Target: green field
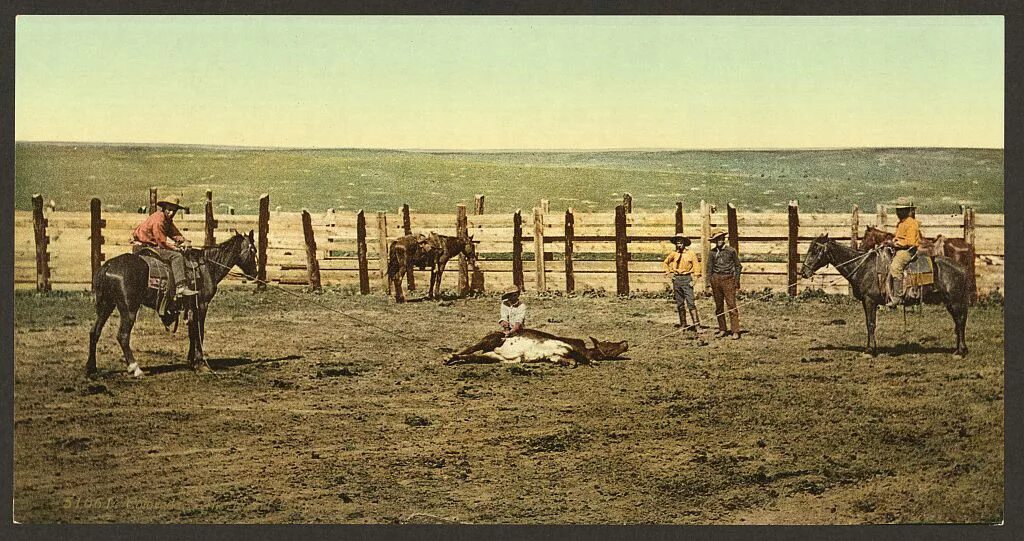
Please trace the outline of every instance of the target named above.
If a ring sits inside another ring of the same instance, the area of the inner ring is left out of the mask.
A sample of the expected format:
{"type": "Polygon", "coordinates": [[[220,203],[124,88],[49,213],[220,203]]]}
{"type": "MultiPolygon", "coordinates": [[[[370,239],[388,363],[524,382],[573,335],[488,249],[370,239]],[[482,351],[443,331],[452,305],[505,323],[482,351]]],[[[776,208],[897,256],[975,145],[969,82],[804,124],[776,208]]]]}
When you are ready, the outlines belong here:
{"type": "Polygon", "coordinates": [[[417,152],[382,150],[298,150],[213,147],[112,145],[57,143],[17,143],[15,208],[29,210],[31,194],[40,193],[64,210],[87,210],[91,197],[100,197],[108,211],[133,211],[147,203],[149,186],[181,196],[187,206],[200,207],[207,189],[213,189],[216,203],[235,207],[237,213],[255,213],[259,193],[271,193],[271,206],[287,210],[336,208],[340,211],[392,211],[407,202],[417,212],[448,213],[460,202],[472,205],[474,194],[485,194],[488,214],[536,207],[538,199],[547,198],[553,210],[610,211],[627,191],[633,195],[635,208],[668,211],[680,200],[691,210],[703,199],[721,204],[731,202],[748,211],[769,211],[785,208],[790,199],[797,199],[804,212],[848,212],[855,203],[866,209],[901,196],[912,196],[922,213],[957,213],[961,204],[973,205],[980,213],[1003,213],[1003,149],[892,149],[729,151],[475,152],[417,152]]]}

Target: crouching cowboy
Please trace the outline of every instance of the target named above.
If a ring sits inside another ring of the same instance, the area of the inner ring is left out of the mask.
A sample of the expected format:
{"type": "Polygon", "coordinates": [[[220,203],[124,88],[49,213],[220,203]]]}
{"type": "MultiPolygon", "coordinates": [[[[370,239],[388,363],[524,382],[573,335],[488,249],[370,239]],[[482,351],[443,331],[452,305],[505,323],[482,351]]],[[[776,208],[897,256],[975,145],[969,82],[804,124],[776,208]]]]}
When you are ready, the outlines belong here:
{"type": "Polygon", "coordinates": [[[137,253],[144,248],[149,248],[155,252],[170,265],[176,283],[175,296],[195,296],[198,292],[188,287],[186,277],[184,256],[182,251],[190,246],[190,241],[184,238],[173,222],[174,216],[181,207],[179,197],[166,197],[157,202],[158,210],[151,215],[132,232],[133,253],[137,253]]]}
{"type": "Polygon", "coordinates": [[[916,206],[909,202],[902,201],[896,207],[896,211],[899,222],[896,228],[895,236],[890,245],[895,251],[890,264],[890,276],[887,282],[889,298],[887,307],[895,307],[903,302],[903,272],[917,254],[922,238],[920,230],[920,224],[915,217],[916,206]]]}
{"type": "Polygon", "coordinates": [[[505,337],[508,337],[519,333],[525,328],[526,312],[526,305],[520,301],[520,291],[518,287],[514,285],[504,291],[501,298],[500,315],[499,324],[505,337]]]}
{"type": "Polygon", "coordinates": [[[696,254],[688,248],[691,243],[690,239],[680,234],[671,239],[676,248],[674,252],[668,254],[663,263],[666,274],[670,277],[679,319],[679,323],[676,327],[695,330],[702,333],[694,298],[694,282],[701,277],[701,264],[696,254]],[[693,324],[688,327],[686,313],[688,309],[693,324]]]}

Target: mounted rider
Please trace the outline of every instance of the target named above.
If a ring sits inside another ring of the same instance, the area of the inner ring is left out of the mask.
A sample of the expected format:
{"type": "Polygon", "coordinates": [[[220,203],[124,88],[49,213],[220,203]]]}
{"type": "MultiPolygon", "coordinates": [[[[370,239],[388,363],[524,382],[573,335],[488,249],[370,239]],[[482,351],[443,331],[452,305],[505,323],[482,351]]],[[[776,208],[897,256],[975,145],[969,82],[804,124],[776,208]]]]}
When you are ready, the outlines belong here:
{"type": "Polygon", "coordinates": [[[890,264],[890,278],[887,282],[889,298],[887,307],[894,307],[902,303],[904,290],[903,285],[903,274],[905,269],[916,256],[922,240],[920,225],[915,216],[916,208],[913,203],[905,199],[901,199],[895,208],[899,221],[896,229],[895,236],[890,245],[895,251],[890,264]]]}
{"type": "Polygon", "coordinates": [[[144,249],[150,249],[170,265],[176,283],[175,296],[193,296],[199,293],[188,287],[186,277],[183,251],[188,249],[191,245],[190,241],[184,238],[173,222],[173,218],[179,209],[183,208],[180,204],[180,198],[174,196],[161,198],[156,204],[159,208],[137,227],[132,234],[133,253],[137,253],[144,249]]]}

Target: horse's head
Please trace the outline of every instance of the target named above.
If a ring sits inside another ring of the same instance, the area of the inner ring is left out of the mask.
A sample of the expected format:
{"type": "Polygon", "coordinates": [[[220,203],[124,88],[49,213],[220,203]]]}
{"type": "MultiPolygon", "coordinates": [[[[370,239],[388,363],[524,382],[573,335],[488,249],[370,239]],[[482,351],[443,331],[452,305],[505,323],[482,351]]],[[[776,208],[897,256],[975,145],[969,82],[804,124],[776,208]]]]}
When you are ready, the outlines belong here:
{"type": "Polygon", "coordinates": [[[804,256],[800,274],[804,278],[810,279],[816,271],[831,262],[828,252],[828,246],[831,241],[826,233],[815,238],[812,242],[806,255],[804,256]]]}
{"type": "Polygon", "coordinates": [[[254,239],[254,235],[251,229],[248,234],[244,235],[235,230],[236,238],[240,238],[241,242],[241,247],[238,258],[237,265],[245,274],[251,277],[255,277],[257,273],[257,251],[254,239]]]}
{"type": "Polygon", "coordinates": [[[605,360],[616,359],[623,353],[628,350],[628,341],[615,342],[607,341],[600,341],[591,336],[590,339],[594,344],[593,348],[587,349],[588,357],[592,360],[605,360]]]}
{"type": "Polygon", "coordinates": [[[890,237],[891,239],[893,235],[882,230],[869,225],[865,229],[863,237],[861,241],[860,248],[865,251],[870,250],[877,246],[885,243],[890,237]]]}

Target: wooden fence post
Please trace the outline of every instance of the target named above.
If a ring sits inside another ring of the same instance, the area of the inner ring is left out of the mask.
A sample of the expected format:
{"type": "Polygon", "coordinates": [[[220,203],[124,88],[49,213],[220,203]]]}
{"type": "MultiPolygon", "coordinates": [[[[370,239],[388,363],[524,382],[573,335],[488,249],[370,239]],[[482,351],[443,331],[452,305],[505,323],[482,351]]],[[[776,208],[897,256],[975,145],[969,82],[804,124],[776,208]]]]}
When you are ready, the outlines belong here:
{"type": "MultiPolygon", "coordinates": [[[[410,209],[408,204],[403,204],[401,211],[402,215],[403,229],[405,235],[411,235],[412,233],[410,209]]],[[[407,269],[407,276],[408,290],[415,290],[415,279],[413,266],[410,265],[407,269]]]]}
{"type": "Polygon", "coordinates": [[[565,219],[565,224],[564,228],[565,244],[564,260],[566,283],[566,293],[573,293],[575,288],[573,263],[574,237],[574,210],[570,208],[566,210],[565,219]]]}
{"type": "Polygon", "coordinates": [[[738,225],[737,210],[734,204],[730,203],[727,206],[727,222],[728,242],[730,246],[738,252],[738,225]]]}
{"type": "Polygon", "coordinates": [[[235,210],[233,206],[228,206],[228,213],[229,215],[233,215],[235,214],[235,210]]]}
{"type": "Polygon", "coordinates": [[[791,297],[797,295],[797,275],[799,262],[798,243],[799,228],[798,207],[798,201],[794,200],[789,202],[788,213],[788,222],[789,226],[788,241],[788,292],[791,297]]]}
{"type": "Polygon", "coordinates": [[[522,255],[523,251],[522,242],[522,223],[521,210],[517,209],[513,216],[513,237],[512,241],[513,259],[512,264],[513,282],[520,290],[524,290],[524,273],[522,255]]]}
{"type": "Polygon", "coordinates": [[[102,228],[107,224],[101,217],[101,201],[97,198],[93,198],[90,205],[91,211],[90,229],[91,251],[91,262],[92,276],[96,275],[105,258],[102,252],[102,247],[105,242],[102,232],[102,228]]]}
{"type": "Polygon", "coordinates": [[[336,212],[334,208],[330,208],[326,210],[325,222],[324,226],[331,227],[337,227],[336,212]]]}
{"type": "Polygon", "coordinates": [[[629,287],[628,264],[629,258],[628,245],[628,241],[626,229],[626,211],[624,205],[618,205],[615,211],[616,263],[616,294],[621,296],[629,294],[629,287]]]}
{"type": "Polygon", "coordinates": [[[540,205],[541,213],[546,216],[549,212],[549,201],[546,199],[541,199],[540,201],[540,205]]]}
{"type": "Polygon", "coordinates": [[[474,215],[484,215],[484,204],[485,196],[482,194],[478,194],[475,196],[474,209],[474,215]]]}
{"type": "Polygon", "coordinates": [[[623,206],[626,213],[632,213],[633,199],[630,193],[625,193],[623,196],[623,206]]]}
{"type": "Polygon", "coordinates": [[[680,235],[684,234],[683,213],[683,206],[682,202],[676,202],[675,221],[675,234],[680,235]]]}
{"type": "Polygon", "coordinates": [[[37,277],[37,291],[42,292],[46,292],[51,291],[48,245],[50,241],[46,231],[48,222],[43,213],[43,200],[41,194],[34,194],[32,197],[33,209],[33,221],[35,237],[37,277]]]}
{"type": "Polygon", "coordinates": [[[214,209],[212,199],[212,190],[206,190],[205,217],[205,238],[204,245],[208,247],[214,246],[216,243],[214,232],[218,224],[214,217],[214,209]]]}
{"type": "Polygon", "coordinates": [[[308,283],[312,292],[317,293],[322,292],[321,278],[319,265],[317,257],[317,248],[311,222],[311,217],[307,209],[302,209],[302,223],[305,243],[306,247],[308,283]]]}
{"type": "MultiPolygon", "coordinates": [[[[544,209],[540,207],[533,208],[534,214],[534,249],[535,261],[536,287],[538,292],[546,292],[545,262],[544,259],[545,254],[544,245],[544,209]]],[[[542,202],[547,202],[543,199],[542,202]]]]}
{"type": "Polygon", "coordinates": [[[269,194],[263,193],[259,199],[258,232],[258,261],[256,291],[262,291],[266,290],[267,273],[266,272],[268,240],[270,211],[269,210],[269,194]]]}
{"type": "Polygon", "coordinates": [[[711,208],[709,204],[702,199],[700,203],[701,223],[701,251],[702,255],[701,260],[702,268],[703,286],[706,290],[710,286],[709,266],[708,263],[710,251],[710,234],[711,208]]]}
{"type": "Polygon", "coordinates": [[[887,210],[885,205],[880,203],[876,205],[876,227],[881,230],[886,231],[887,210]]]}
{"type": "Polygon", "coordinates": [[[365,295],[370,294],[368,271],[366,236],[366,223],[364,211],[360,210],[357,214],[357,255],[359,271],[359,280],[360,294],[365,295]]]}
{"type": "Polygon", "coordinates": [[[851,221],[851,248],[858,249],[859,235],[860,209],[856,203],[853,207],[851,221]]]}
{"type": "MultiPolygon", "coordinates": [[[[859,238],[860,210],[858,205],[854,204],[853,207],[851,219],[851,248],[858,250],[859,238]]],[[[853,287],[852,282],[848,285],[848,294],[853,296],[853,287]]]]}
{"type": "Polygon", "coordinates": [[[976,239],[975,224],[975,211],[973,207],[965,207],[963,211],[964,221],[964,239],[969,246],[969,262],[967,272],[968,281],[967,286],[970,292],[970,301],[973,305],[977,298],[976,273],[976,250],[975,243],[976,239]]]}
{"type": "Polygon", "coordinates": [[[151,187],[149,190],[149,197],[148,214],[152,214],[157,211],[157,206],[158,196],[156,187],[151,187]]]}
{"type": "MultiPolygon", "coordinates": [[[[461,297],[468,294],[470,284],[468,270],[468,259],[460,252],[459,257],[458,288],[458,295],[461,297]]],[[[458,204],[456,211],[456,236],[462,240],[468,242],[468,227],[467,208],[465,204],[458,204]]]]}
{"type": "Polygon", "coordinates": [[[383,291],[389,294],[391,293],[391,284],[387,276],[388,254],[387,226],[386,211],[378,211],[377,216],[378,255],[379,257],[379,274],[383,287],[383,291]]]}

